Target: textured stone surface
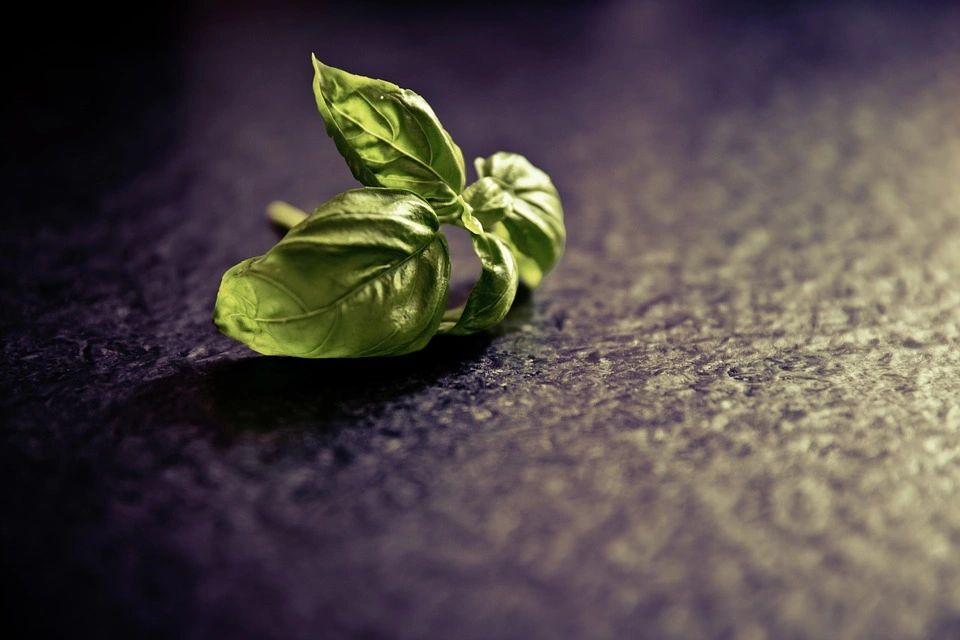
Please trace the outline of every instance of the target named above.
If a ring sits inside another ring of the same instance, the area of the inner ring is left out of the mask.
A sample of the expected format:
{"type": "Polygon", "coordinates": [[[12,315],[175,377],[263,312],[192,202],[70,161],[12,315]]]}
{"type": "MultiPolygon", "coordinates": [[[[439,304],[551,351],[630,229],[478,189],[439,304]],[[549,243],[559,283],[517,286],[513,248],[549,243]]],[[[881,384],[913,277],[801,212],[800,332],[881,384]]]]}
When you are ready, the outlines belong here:
{"type": "Polygon", "coordinates": [[[960,632],[960,13],[946,5],[783,9],[669,7],[614,2],[552,9],[371,15],[297,11],[190,17],[166,47],[144,50],[68,83],[75,109],[51,100],[24,120],[8,193],[2,243],[4,424],[0,444],[2,574],[4,620],[54,634],[81,629],[143,637],[595,638],[957,638],[960,632]],[[520,151],[554,175],[566,203],[570,242],[561,267],[490,336],[440,340],[413,357],[359,362],[303,362],[257,357],[215,332],[209,318],[219,275],[274,241],[261,210],[271,198],[312,205],[353,184],[310,102],[308,52],[329,62],[417,89],[431,102],[469,158],[501,149],[520,151]]]}

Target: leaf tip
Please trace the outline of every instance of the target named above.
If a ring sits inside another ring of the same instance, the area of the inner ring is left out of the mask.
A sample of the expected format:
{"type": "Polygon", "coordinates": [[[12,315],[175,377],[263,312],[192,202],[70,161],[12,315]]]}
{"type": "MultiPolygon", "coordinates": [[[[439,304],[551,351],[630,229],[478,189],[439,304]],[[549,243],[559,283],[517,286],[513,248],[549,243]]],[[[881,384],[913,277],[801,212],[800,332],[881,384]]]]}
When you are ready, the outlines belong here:
{"type": "Polygon", "coordinates": [[[315,82],[318,82],[319,80],[330,67],[318,59],[315,53],[311,52],[311,60],[312,66],[314,70],[315,82]]]}
{"type": "Polygon", "coordinates": [[[486,177],[485,168],[485,159],[481,157],[474,158],[474,167],[479,179],[486,177]]]}

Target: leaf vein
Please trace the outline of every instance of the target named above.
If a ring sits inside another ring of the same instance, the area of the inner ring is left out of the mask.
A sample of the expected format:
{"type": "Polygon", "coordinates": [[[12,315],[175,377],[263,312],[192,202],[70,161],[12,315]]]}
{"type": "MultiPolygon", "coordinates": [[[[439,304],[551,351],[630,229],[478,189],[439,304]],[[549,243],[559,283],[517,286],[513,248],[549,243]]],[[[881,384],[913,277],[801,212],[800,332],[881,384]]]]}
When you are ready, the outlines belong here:
{"type": "Polygon", "coordinates": [[[255,322],[270,323],[286,323],[305,319],[319,315],[345,301],[385,275],[392,273],[407,263],[423,254],[437,240],[436,236],[416,251],[393,265],[373,275],[361,282],[355,287],[330,302],[315,309],[293,316],[288,316],[280,318],[264,318],[256,317],[252,318],[255,322]]]}
{"type": "Polygon", "coordinates": [[[409,158],[427,170],[439,180],[445,184],[448,184],[439,174],[435,169],[407,151],[398,146],[392,141],[388,140],[364,127],[363,124],[353,118],[339,109],[331,102],[328,106],[343,118],[351,122],[365,131],[375,138],[386,144],[400,153],[409,158]]]}

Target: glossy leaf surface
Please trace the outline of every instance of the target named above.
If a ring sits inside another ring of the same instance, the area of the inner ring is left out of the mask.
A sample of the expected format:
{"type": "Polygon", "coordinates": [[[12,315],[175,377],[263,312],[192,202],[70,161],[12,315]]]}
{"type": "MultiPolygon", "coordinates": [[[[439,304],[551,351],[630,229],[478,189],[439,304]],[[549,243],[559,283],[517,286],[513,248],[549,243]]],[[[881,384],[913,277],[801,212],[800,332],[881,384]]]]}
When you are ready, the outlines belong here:
{"type": "Polygon", "coordinates": [[[512,212],[512,195],[494,179],[490,177],[484,177],[475,182],[464,190],[463,197],[466,203],[471,207],[473,215],[487,230],[503,219],[508,213],[512,212]]]}
{"type": "Polygon", "coordinates": [[[397,355],[422,349],[436,331],[444,313],[449,285],[450,263],[447,247],[435,213],[424,200],[407,191],[373,188],[350,190],[323,204],[263,256],[242,261],[223,275],[213,319],[222,332],[263,354],[321,358],[397,355]]]}
{"type": "Polygon", "coordinates": [[[500,322],[507,314],[514,300],[518,285],[518,269],[517,264],[506,242],[490,233],[472,236],[473,247],[481,262],[482,272],[477,283],[472,290],[464,307],[450,310],[444,316],[440,332],[458,335],[470,334],[486,329],[500,322]]]}
{"type": "Polygon", "coordinates": [[[314,90],[317,106],[324,120],[327,131],[346,160],[353,174],[362,184],[411,190],[427,200],[441,218],[457,217],[462,209],[462,200],[458,197],[464,186],[465,174],[462,153],[442,126],[431,108],[420,95],[391,83],[353,74],[325,65],[314,57],[314,90]]]}
{"type": "Polygon", "coordinates": [[[537,286],[563,254],[566,238],[561,201],[557,191],[548,175],[533,165],[524,157],[515,153],[499,152],[489,157],[477,159],[475,163],[478,174],[481,178],[489,177],[496,181],[511,197],[511,210],[489,230],[505,240],[513,250],[518,264],[521,282],[532,288],[537,286]]]}

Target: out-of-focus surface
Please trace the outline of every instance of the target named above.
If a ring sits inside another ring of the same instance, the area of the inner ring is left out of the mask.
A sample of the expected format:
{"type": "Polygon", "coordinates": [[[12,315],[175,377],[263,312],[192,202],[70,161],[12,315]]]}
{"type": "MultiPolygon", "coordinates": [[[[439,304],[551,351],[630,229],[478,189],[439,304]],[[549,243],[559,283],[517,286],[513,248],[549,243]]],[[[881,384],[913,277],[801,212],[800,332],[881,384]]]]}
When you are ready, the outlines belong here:
{"type": "Polygon", "coordinates": [[[344,14],[317,8],[187,13],[123,56],[102,50],[93,64],[65,50],[57,69],[34,77],[14,108],[0,253],[4,392],[0,400],[0,529],[4,622],[52,634],[78,629],[131,637],[601,638],[957,638],[960,628],[960,14],[948,4],[756,7],[608,2],[552,6],[393,10],[364,4],[344,14]],[[413,88],[428,99],[469,158],[501,149],[520,152],[552,174],[565,200],[570,245],[560,266],[493,336],[440,340],[413,357],[359,362],[303,362],[257,357],[214,331],[209,314],[223,270],[275,241],[262,209],[273,198],[312,205],[354,184],[313,110],[309,52],[326,62],[413,88]]]}

